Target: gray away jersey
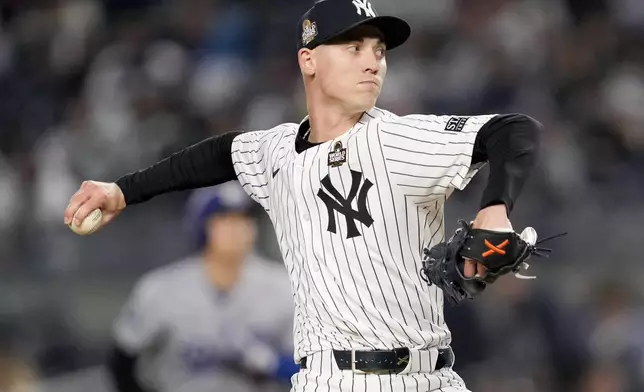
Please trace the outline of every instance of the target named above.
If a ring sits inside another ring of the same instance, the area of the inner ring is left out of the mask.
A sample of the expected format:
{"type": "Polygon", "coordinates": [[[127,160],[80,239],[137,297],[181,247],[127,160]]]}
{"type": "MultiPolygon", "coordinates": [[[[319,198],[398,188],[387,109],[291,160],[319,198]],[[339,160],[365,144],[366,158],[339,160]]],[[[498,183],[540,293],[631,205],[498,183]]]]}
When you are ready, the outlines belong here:
{"type": "Polygon", "coordinates": [[[235,370],[238,366],[260,370],[269,368],[277,356],[290,355],[293,351],[293,302],[287,276],[282,265],[253,256],[246,259],[242,278],[229,294],[217,293],[206,277],[202,260],[198,257],[192,257],[148,273],[137,284],[114,325],[114,338],[125,350],[142,355],[138,375],[158,391],[189,392],[209,391],[248,392],[258,390],[248,376],[235,370]]]}
{"type": "Polygon", "coordinates": [[[474,116],[396,115],[374,107],[355,126],[337,138],[310,148],[298,154],[295,149],[295,139],[300,124],[286,123],[269,130],[248,132],[235,137],[232,148],[233,163],[240,183],[249,195],[263,206],[272,221],[295,299],[295,360],[322,350],[408,347],[417,349],[448,346],[451,337],[443,317],[443,298],[441,290],[427,285],[419,276],[422,248],[444,241],[444,204],[454,189],[463,189],[482,165],[470,166],[476,134],[494,115],[474,116]]]}

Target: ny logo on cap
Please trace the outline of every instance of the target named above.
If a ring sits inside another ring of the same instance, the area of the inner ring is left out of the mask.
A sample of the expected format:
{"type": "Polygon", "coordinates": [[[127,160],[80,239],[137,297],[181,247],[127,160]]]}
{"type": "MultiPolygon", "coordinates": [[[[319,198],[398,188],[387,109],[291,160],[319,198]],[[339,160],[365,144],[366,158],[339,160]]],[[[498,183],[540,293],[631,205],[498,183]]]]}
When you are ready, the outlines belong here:
{"type": "Polygon", "coordinates": [[[357,13],[358,15],[362,15],[362,10],[364,10],[365,14],[365,16],[370,17],[376,17],[376,15],[374,11],[373,10],[371,3],[367,0],[353,0],[353,5],[357,6],[356,7],[357,13]]]}

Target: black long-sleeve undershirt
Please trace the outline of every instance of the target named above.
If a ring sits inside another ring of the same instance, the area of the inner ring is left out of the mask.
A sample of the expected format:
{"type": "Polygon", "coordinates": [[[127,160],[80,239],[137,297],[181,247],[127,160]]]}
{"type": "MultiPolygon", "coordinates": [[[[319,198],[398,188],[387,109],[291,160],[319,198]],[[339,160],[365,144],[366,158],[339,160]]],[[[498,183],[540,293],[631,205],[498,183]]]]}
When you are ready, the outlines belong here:
{"type": "Polygon", "coordinates": [[[222,135],[211,137],[177,152],[147,168],[123,176],[115,181],[124,194],[126,205],[142,203],[156,196],[170,192],[216,185],[236,179],[236,175],[232,159],[231,151],[232,141],[242,132],[230,132],[222,135]]]}
{"type": "MultiPolygon", "coordinates": [[[[490,166],[488,182],[481,199],[481,208],[498,204],[505,204],[510,213],[536,161],[539,145],[542,125],[531,117],[520,114],[497,115],[479,130],[475,142],[472,163],[488,161],[490,166]]],[[[215,185],[236,179],[236,175],[233,165],[231,151],[232,141],[242,132],[230,132],[219,136],[212,137],[178,152],[148,168],[121,177],[116,182],[123,192],[127,205],[141,203],[163,193],[215,185]]],[[[298,139],[298,148],[306,148],[315,144],[298,139]]]]}
{"type": "Polygon", "coordinates": [[[472,159],[473,164],[488,161],[490,167],[488,181],[482,196],[480,209],[493,205],[504,204],[510,214],[529,175],[536,163],[539,151],[541,134],[543,127],[541,123],[528,116],[520,114],[496,115],[477,133],[472,159]]]}

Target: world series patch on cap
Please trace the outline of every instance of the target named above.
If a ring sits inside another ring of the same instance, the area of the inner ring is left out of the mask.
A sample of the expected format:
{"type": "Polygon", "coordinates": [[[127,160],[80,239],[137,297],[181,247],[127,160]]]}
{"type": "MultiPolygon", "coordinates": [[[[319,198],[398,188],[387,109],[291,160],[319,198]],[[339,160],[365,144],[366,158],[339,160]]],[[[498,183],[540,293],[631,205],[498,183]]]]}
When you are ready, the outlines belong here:
{"type": "Polygon", "coordinates": [[[411,34],[411,28],[407,22],[400,18],[392,16],[379,16],[372,4],[369,0],[319,0],[302,16],[298,24],[297,49],[307,48],[312,49],[329,41],[361,25],[372,25],[379,29],[383,35],[388,51],[405,43],[411,34]]]}

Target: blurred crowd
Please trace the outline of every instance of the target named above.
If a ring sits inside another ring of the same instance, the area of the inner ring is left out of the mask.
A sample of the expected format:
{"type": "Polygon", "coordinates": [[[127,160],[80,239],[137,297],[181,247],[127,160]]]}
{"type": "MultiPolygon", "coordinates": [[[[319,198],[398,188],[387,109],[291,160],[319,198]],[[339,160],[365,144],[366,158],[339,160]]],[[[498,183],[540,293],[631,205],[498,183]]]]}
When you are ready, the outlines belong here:
{"type": "MultiPolygon", "coordinates": [[[[15,380],[47,380],[100,366],[110,324],[136,278],[151,268],[171,262],[191,251],[189,238],[182,226],[184,193],[168,195],[133,208],[95,236],[76,237],[62,224],[64,207],[83,179],[112,181],[126,172],[137,170],[203,138],[231,130],[268,129],[282,122],[299,122],[307,112],[295,57],[296,22],[311,0],[1,0],[0,5],[0,236],[0,391],[9,391],[15,380]]],[[[540,277],[528,283],[504,278],[478,301],[446,312],[454,335],[456,366],[474,392],[536,391],[634,392],[644,390],[644,312],[639,277],[644,271],[640,249],[644,206],[644,2],[638,0],[372,0],[379,13],[392,12],[407,19],[414,29],[410,42],[388,56],[389,69],[379,106],[397,113],[469,114],[523,112],[546,125],[541,159],[511,218],[515,227],[534,226],[542,236],[567,231],[568,235],[548,243],[555,249],[550,260],[535,260],[532,268],[540,277]]],[[[446,228],[453,230],[456,217],[473,216],[486,177],[484,172],[465,191],[455,195],[449,205],[446,228]]],[[[263,230],[257,250],[276,260],[280,259],[269,223],[260,214],[263,230]]]]}

